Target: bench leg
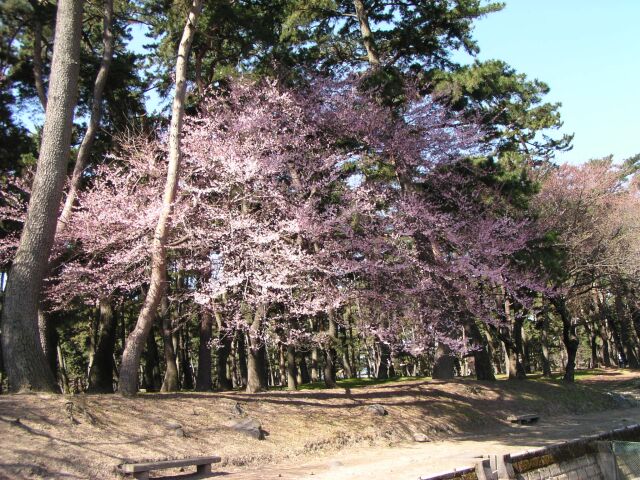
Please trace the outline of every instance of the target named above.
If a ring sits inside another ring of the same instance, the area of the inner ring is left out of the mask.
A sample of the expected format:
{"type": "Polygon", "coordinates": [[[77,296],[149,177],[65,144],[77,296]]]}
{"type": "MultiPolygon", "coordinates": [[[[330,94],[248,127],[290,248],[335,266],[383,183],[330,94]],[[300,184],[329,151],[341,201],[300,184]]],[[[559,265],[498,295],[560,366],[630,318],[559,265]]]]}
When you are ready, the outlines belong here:
{"type": "Polygon", "coordinates": [[[202,465],[197,465],[197,473],[201,474],[208,473],[206,474],[211,473],[211,465],[209,464],[206,464],[202,465]]]}
{"type": "Polygon", "coordinates": [[[139,472],[133,473],[133,478],[135,479],[144,480],[148,480],[149,478],[149,472],[147,471],[143,471],[145,472],[139,472]]]}

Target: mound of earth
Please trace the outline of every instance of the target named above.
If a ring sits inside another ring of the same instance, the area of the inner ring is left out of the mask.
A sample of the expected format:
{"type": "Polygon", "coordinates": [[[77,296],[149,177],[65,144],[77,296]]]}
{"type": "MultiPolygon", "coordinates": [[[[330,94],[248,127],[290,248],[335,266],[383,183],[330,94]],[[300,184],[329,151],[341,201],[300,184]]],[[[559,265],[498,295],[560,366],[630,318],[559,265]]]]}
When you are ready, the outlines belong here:
{"type": "MultiPolygon", "coordinates": [[[[535,412],[549,425],[549,419],[611,411],[635,406],[635,401],[624,399],[638,391],[640,373],[608,370],[594,372],[573,385],[545,380],[480,382],[464,379],[447,382],[420,380],[393,382],[360,388],[288,392],[274,391],[257,394],[234,392],[210,393],[142,394],[134,398],[124,398],[117,395],[78,395],[72,396],[32,394],[0,396],[0,475],[4,478],[120,478],[116,466],[123,463],[218,455],[224,460],[213,468],[232,474],[228,478],[268,478],[267,471],[279,479],[278,466],[310,464],[320,461],[329,469],[339,468],[345,462],[331,459],[339,450],[340,458],[365,458],[373,452],[385,452],[392,448],[414,448],[418,445],[434,448],[456,438],[481,438],[491,433],[510,432],[515,428],[507,420],[510,415],[535,412]]],[[[173,473],[160,470],[159,476],[173,473]]],[[[370,464],[378,454],[367,458],[370,464]]]]}

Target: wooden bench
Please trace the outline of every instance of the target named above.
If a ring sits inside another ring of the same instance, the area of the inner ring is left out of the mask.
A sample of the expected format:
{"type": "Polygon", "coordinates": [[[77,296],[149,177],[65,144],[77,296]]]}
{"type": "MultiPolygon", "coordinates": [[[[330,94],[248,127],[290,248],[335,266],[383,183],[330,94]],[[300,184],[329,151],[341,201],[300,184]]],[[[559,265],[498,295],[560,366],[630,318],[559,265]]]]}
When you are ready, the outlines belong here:
{"type": "Polygon", "coordinates": [[[118,467],[123,473],[132,475],[136,479],[149,479],[149,471],[173,468],[178,468],[196,465],[198,474],[202,474],[211,473],[211,464],[220,462],[221,458],[217,456],[211,456],[207,457],[198,457],[175,460],[171,460],[154,462],[135,463],[123,464],[118,467]]]}
{"type": "Polygon", "coordinates": [[[536,423],[539,419],[539,415],[535,414],[526,414],[522,415],[512,415],[507,418],[512,423],[517,423],[523,425],[527,425],[536,423]]]}

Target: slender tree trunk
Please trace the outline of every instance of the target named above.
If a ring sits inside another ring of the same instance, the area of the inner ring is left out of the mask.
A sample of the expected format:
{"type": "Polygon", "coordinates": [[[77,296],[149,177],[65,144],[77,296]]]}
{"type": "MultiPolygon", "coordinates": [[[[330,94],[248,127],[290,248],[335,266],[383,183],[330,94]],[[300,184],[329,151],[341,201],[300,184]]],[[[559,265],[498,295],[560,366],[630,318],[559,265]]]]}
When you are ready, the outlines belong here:
{"type": "Polygon", "coordinates": [[[218,330],[219,346],[217,353],[217,373],[218,389],[222,391],[231,390],[233,389],[233,383],[228,374],[227,362],[232,349],[233,335],[227,330],[220,312],[216,311],[215,314],[218,330]]]}
{"type": "Polygon", "coordinates": [[[236,335],[237,371],[239,378],[238,386],[242,387],[246,387],[248,380],[248,365],[247,356],[246,337],[244,332],[238,331],[236,335]]]}
{"type": "Polygon", "coordinates": [[[210,391],[213,389],[212,378],[212,354],[210,345],[212,337],[212,318],[210,312],[203,312],[200,324],[200,339],[198,363],[198,369],[196,383],[196,391],[210,391]]]}
{"type": "MultiPolygon", "coordinates": [[[[346,378],[353,378],[353,368],[349,354],[349,347],[346,329],[344,326],[340,326],[338,330],[340,340],[341,348],[342,366],[343,364],[344,373],[346,378]]],[[[344,319],[347,320],[347,318],[344,319]]]]}
{"type": "Polygon", "coordinates": [[[292,345],[287,345],[286,351],[287,361],[287,390],[297,390],[297,372],[296,363],[295,359],[296,355],[295,347],[292,345]]]}
{"type": "Polygon", "coordinates": [[[589,368],[597,368],[601,365],[599,364],[598,345],[597,340],[598,336],[595,328],[595,324],[588,320],[584,322],[584,326],[589,338],[590,352],[589,368]]]}
{"type": "Polygon", "coordinates": [[[60,390],[65,394],[70,394],[71,392],[67,371],[65,358],[60,344],[58,343],[56,349],[58,360],[59,368],[60,386],[60,390]]]}
{"type": "Polygon", "coordinates": [[[319,371],[319,350],[317,347],[313,347],[311,351],[311,382],[318,382],[320,378],[319,371]]]}
{"type": "Polygon", "coordinates": [[[492,364],[495,368],[496,374],[502,374],[502,363],[500,360],[499,355],[494,346],[494,339],[491,332],[491,328],[492,327],[488,326],[484,333],[486,339],[486,343],[488,350],[489,356],[492,364]]]}
{"type": "Polygon", "coordinates": [[[576,326],[572,321],[565,299],[561,297],[556,297],[551,300],[562,321],[563,327],[563,340],[566,350],[567,358],[566,362],[564,380],[568,382],[573,382],[575,375],[575,361],[579,344],[579,339],[577,335],[577,330],[576,326]]]}
{"type": "Polygon", "coordinates": [[[259,372],[261,376],[261,381],[265,391],[268,389],[269,379],[269,363],[267,347],[266,341],[263,341],[259,348],[259,355],[260,359],[259,368],[259,372]]]}
{"type": "Polygon", "coordinates": [[[4,363],[11,391],[56,391],[56,382],[42,350],[38,325],[38,310],[41,297],[42,283],[47,272],[48,262],[55,235],[58,211],[61,199],[69,156],[74,109],[77,97],[79,66],[79,56],[83,0],[59,0],[57,10],[55,38],[49,88],[49,95],[36,174],[33,181],[30,201],[19,245],[9,274],[2,314],[2,333],[4,363]]]}
{"type": "Polygon", "coordinates": [[[613,365],[611,359],[609,344],[609,336],[606,327],[606,313],[600,300],[598,290],[594,287],[591,292],[593,305],[597,315],[596,320],[597,325],[595,328],[602,343],[601,354],[601,362],[606,367],[612,367],[613,365]]]}
{"type": "Polygon", "coordinates": [[[351,378],[359,378],[359,369],[360,371],[359,363],[356,357],[356,345],[354,339],[353,332],[353,328],[350,322],[348,331],[349,333],[349,343],[351,347],[350,349],[351,353],[351,364],[353,369],[351,378]]]}
{"type": "Polygon", "coordinates": [[[549,317],[548,310],[545,304],[542,321],[541,336],[542,364],[543,376],[549,378],[552,376],[551,367],[549,347],[548,330],[549,332],[549,317]]]}
{"type": "MultiPolygon", "coordinates": [[[[320,380],[319,363],[319,349],[317,346],[313,346],[311,350],[311,370],[310,374],[312,382],[317,382],[320,380]]],[[[310,324],[312,332],[318,332],[318,321],[315,317],[310,319],[310,324]]]]}
{"type": "Polygon", "coordinates": [[[113,0],[104,0],[103,9],[103,52],[99,70],[94,85],[90,118],[88,126],[78,152],[64,206],[59,219],[58,230],[64,229],[70,217],[90,151],[99,128],[101,117],[102,96],[106,85],[113,54],[113,46],[114,42],[112,30],[113,14],[113,0]]]}
{"type": "Polygon", "coordinates": [[[334,346],[336,342],[337,328],[334,316],[334,312],[330,311],[328,315],[328,343],[325,347],[324,356],[325,356],[324,373],[324,382],[326,387],[331,388],[337,388],[335,369],[337,355],[334,346]]]}
{"type": "Polygon", "coordinates": [[[181,155],[180,142],[187,83],[187,61],[203,0],[193,0],[178,50],[175,77],[176,85],[172,108],[171,124],[169,130],[169,163],[161,211],[155,231],[152,249],[151,274],[150,286],[135,327],[128,338],[123,355],[120,375],[119,392],[125,395],[134,395],[137,391],[137,373],[143,346],[153,324],[159,304],[166,288],[166,246],[170,228],[170,218],[177,191],[181,155]]]}
{"type": "Polygon", "coordinates": [[[167,296],[165,294],[161,300],[160,317],[159,319],[161,324],[163,345],[163,350],[165,362],[165,373],[161,389],[161,392],[174,392],[178,391],[180,386],[179,381],[179,371],[177,365],[176,353],[174,348],[172,331],[171,318],[169,312],[169,305],[167,296]]]}
{"type": "Polygon", "coordinates": [[[186,324],[179,332],[178,338],[179,342],[178,356],[180,359],[179,366],[179,370],[181,378],[181,385],[184,390],[194,390],[194,374],[190,358],[190,348],[191,344],[189,335],[188,324],[186,324]]]}
{"type": "Polygon", "coordinates": [[[41,8],[38,2],[34,1],[31,6],[34,8],[33,55],[33,71],[36,91],[40,102],[44,111],[46,111],[47,103],[47,96],[43,77],[42,58],[42,21],[40,17],[41,8]]]}
{"type": "Polygon", "coordinates": [[[522,325],[523,321],[522,318],[516,318],[513,322],[513,335],[514,339],[513,346],[513,352],[515,359],[516,375],[517,379],[526,379],[526,371],[524,365],[524,343],[522,335],[523,330],[522,325]]]}
{"type": "Polygon", "coordinates": [[[278,356],[279,370],[279,374],[280,386],[287,386],[287,378],[286,357],[285,352],[286,348],[284,343],[280,342],[278,346],[278,356]]]}
{"type": "Polygon", "coordinates": [[[113,361],[116,338],[116,327],[117,323],[111,303],[109,299],[104,298],[99,300],[99,320],[96,335],[96,345],[94,357],[89,373],[88,390],[89,393],[113,393],[113,374],[115,366],[113,361]]]}
{"type": "Polygon", "coordinates": [[[627,312],[619,291],[616,291],[615,300],[616,313],[618,318],[618,322],[621,327],[620,330],[621,343],[622,343],[629,368],[638,369],[640,365],[635,349],[635,345],[633,328],[631,324],[631,320],[627,312]]]}

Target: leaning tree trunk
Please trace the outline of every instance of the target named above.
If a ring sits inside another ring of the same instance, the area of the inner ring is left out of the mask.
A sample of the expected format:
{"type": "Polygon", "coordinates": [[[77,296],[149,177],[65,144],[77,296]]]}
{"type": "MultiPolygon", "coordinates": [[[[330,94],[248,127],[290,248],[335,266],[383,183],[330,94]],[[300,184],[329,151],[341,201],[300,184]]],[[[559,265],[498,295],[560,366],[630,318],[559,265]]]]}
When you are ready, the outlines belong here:
{"type": "Polygon", "coordinates": [[[101,61],[94,85],[90,118],[88,126],[78,152],[64,206],[59,219],[59,229],[65,228],[71,214],[91,148],[99,128],[101,117],[102,96],[105,88],[114,50],[113,46],[114,42],[112,29],[113,15],[113,0],[104,0],[103,11],[103,52],[101,61]]]}
{"type": "Polygon", "coordinates": [[[172,116],[169,131],[169,163],[161,211],[155,231],[152,248],[151,271],[150,285],[135,327],[128,337],[123,354],[120,376],[119,392],[125,395],[133,395],[138,391],[137,374],[144,345],[153,324],[160,301],[166,288],[166,247],[170,229],[170,218],[177,191],[181,154],[180,143],[187,83],[187,62],[203,0],[193,0],[189,10],[188,18],[181,39],[177,55],[175,75],[176,85],[172,108],[172,116]]]}
{"type": "Polygon", "coordinates": [[[42,17],[41,19],[43,9],[39,2],[33,2],[32,7],[34,11],[33,40],[33,67],[34,83],[39,100],[44,111],[46,111],[47,105],[47,95],[44,80],[42,60],[42,17]]]}
{"type": "Polygon", "coordinates": [[[353,2],[356,12],[356,17],[358,20],[360,28],[362,40],[367,53],[367,59],[369,63],[374,69],[379,67],[381,62],[377,51],[373,34],[371,30],[368,16],[368,12],[362,0],[354,0],[353,2]]]}
{"type": "Polygon", "coordinates": [[[42,283],[47,270],[48,262],[55,235],[57,219],[70,151],[73,117],[77,96],[79,68],[79,56],[82,21],[83,0],[59,0],[57,10],[54,49],[50,77],[48,99],[39,157],[26,218],[18,248],[8,278],[5,301],[2,313],[2,335],[4,363],[11,391],[57,391],[56,383],[42,350],[38,325],[38,309],[41,298],[42,283]]]}
{"type": "Polygon", "coordinates": [[[198,368],[195,391],[211,391],[213,387],[212,380],[212,368],[211,347],[210,345],[212,337],[212,318],[210,312],[205,312],[202,316],[200,324],[200,339],[198,363],[198,368]]]}
{"type": "Polygon", "coordinates": [[[145,361],[144,365],[143,374],[144,387],[148,391],[160,391],[162,384],[162,379],[160,369],[159,354],[155,338],[154,331],[156,329],[152,328],[146,342],[146,349],[144,353],[144,357],[145,361]]]}
{"type": "Polygon", "coordinates": [[[104,298],[99,300],[99,317],[96,335],[96,344],[94,356],[89,372],[88,393],[113,393],[113,373],[115,368],[114,361],[114,353],[116,338],[116,320],[112,306],[109,299],[104,298]]]}

